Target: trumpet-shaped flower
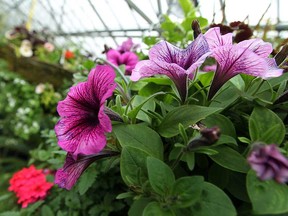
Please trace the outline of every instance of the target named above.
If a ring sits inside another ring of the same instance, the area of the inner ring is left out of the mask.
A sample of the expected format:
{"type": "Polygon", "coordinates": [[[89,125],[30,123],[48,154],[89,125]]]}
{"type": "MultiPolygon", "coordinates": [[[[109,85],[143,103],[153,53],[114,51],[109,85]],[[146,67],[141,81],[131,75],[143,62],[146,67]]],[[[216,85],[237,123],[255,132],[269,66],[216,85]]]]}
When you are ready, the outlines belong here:
{"type": "Polygon", "coordinates": [[[260,39],[252,39],[243,41],[237,44],[232,44],[232,34],[221,35],[219,28],[213,28],[208,31],[205,35],[207,41],[208,41],[210,49],[212,50],[212,55],[216,60],[218,64],[210,89],[208,97],[210,100],[220,88],[225,83],[230,79],[240,73],[242,73],[254,76],[260,77],[264,79],[271,77],[277,77],[282,75],[283,70],[278,68],[274,59],[268,57],[272,50],[272,45],[269,43],[267,43],[260,39]]]}
{"type": "Polygon", "coordinates": [[[106,151],[102,151],[102,152],[96,154],[90,155],[80,155],[76,160],[71,153],[67,153],[67,154],[64,166],[56,172],[55,177],[55,182],[59,187],[64,188],[68,190],[70,190],[84,171],[88,168],[88,166],[97,160],[107,157],[109,157],[114,156],[118,154],[117,152],[106,151]]]}
{"type": "Polygon", "coordinates": [[[188,77],[193,80],[195,70],[204,62],[206,58],[209,54],[209,48],[208,44],[206,40],[201,33],[186,49],[181,49],[165,41],[160,42],[151,48],[149,52],[149,60],[140,61],[132,72],[131,79],[133,81],[138,81],[140,78],[153,76],[156,75],[165,75],[169,77],[175,84],[177,88],[182,99],[185,99],[186,95],[187,87],[187,81],[188,77]]]}
{"type": "Polygon", "coordinates": [[[126,70],[125,74],[127,75],[131,75],[132,70],[134,69],[139,60],[137,55],[134,53],[129,51],[121,53],[122,52],[112,49],[110,49],[107,53],[107,60],[117,66],[121,65],[125,65],[125,70],[126,70]]]}
{"type": "Polygon", "coordinates": [[[255,170],[257,175],[261,180],[265,180],[274,179],[278,182],[280,183],[284,183],[288,181],[288,159],[280,153],[275,144],[272,145],[256,145],[253,149],[248,158],[248,161],[253,170],[255,170]]]}
{"type": "Polygon", "coordinates": [[[106,99],[111,96],[116,86],[114,81],[115,77],[115,74],[112,68],[108,66],[98,66],[90,71],[87,82],[83,82],[71,88],[66,98],[58,103],[57,110],[61,118],[54,128],[58,139],[59,146],[66,151],[72,153],[75,158],[80,154],[88,155],[100,152],[106,146],[106,141],[105,132],[111,132],[112,128],[111,122],[108,116],[104,113],[105,103],[106,99]]]}

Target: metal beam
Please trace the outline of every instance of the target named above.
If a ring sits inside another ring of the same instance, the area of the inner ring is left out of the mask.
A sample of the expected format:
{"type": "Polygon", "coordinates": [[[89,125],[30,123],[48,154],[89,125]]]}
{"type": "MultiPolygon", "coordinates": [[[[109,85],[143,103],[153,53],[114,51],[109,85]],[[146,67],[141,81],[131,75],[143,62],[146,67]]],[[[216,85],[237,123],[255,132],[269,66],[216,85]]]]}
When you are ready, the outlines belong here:
{"type": "MultiPolygon", "coordinates": [[[[115,33],[124,33],[124,34],[128,32],[141,32],[150,31],[152,30],[150,28],[140,29],[136,28],[138,29],[123,29],[105,30],[96,30],[80,32],[55,32],[54,34],[58,36],[88,36],[96,34],[106,34],[112,37],[117,37],[112,34],[115,33]]],[[[152,31],[155,30],[156,33],[157,31],[158,30],[154,29],[152,31]]],[[[118,38],[118,35],[117,36],[118,38]]]]}
{"type": "Polygon", "coordinates": [[[140,9],[130,0],[125,0],[129,6],[129,7],[133,9],[144,19],[151,25],[153,24],[152,20],[140,9]]]}
{"type": "MultiPolygon", "coordinates": [[[[101,17],[100,15],[93,4],[92,4],[91,0],[88,0],[89,3],[91,7],[101,22],[106,30],[109,32],[109,28],[108,27],[104,21],[101,17]]],[[[116,40],[115,41],[115,37],[113,37],[110,33],[110,35],[117,46],[117,44],[118,44],[116,40]]]]}

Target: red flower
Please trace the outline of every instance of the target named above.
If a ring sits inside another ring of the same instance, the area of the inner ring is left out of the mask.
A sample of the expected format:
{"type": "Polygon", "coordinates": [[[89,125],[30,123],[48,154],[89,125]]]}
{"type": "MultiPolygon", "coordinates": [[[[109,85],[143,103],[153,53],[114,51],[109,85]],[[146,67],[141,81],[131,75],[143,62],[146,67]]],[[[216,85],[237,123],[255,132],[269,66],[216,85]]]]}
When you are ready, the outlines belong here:
{"type": "Polygon", "coordinates": [[[65,58],[66,60],[73,59],[75,57],[74,53],[68,50],[66,50],[65,54],[65,58]]]}
{"type": "Polygon", "coordinates": [[[33,166],[35,165],[32,165],[28,168],[24,168],[20,171],[16,172],[10,180],[10,187],[7,189],[14,192],[18,198],[18,204],[22,204],[22,208],[27,208],[28,204],[33,203],[46,197],[48,191],[52,188],[53,184],[49,182],[46,181],[46,175],[44,174],[42,169],[38,170],[33,166]]]}

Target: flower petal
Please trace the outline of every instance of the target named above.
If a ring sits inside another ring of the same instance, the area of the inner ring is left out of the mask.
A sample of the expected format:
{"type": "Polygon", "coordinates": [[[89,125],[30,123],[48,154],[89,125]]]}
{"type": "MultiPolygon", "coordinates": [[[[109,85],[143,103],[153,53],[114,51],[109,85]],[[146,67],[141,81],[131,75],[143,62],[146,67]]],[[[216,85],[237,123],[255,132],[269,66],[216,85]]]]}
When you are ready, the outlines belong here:
{"type": "Polygon", "coordinates": [[[115,156],[119,154],[118,152],[110,151],[103,151],[99,153],[85,156],[86,155],[80,155],[76,158],[70,153],[67,154],[64,166],[56,172],[55,177],[55,184],[59,185],[59,187],[64,188],[68,190],[70,190],[84,171],[85,171],[90,164],[97,160],[102,158],[115,156]]]}
{"type": "Polygon", "coordinates": [[[273,50],[272,44],[264,41],[258,38],[256,39],[252,39],[246,40],[239,42],[236,46],[244,48],[248,48],[258,55],[265,58],[269,56],[269,55],[273,50]]]}
{"type": "Polygon", "coordinates": [[[88,88],[88,90],[90,90],[89,94],[84,97],[88,96],[91,100],[89,100],[90,102],[95,101],[97,101],[97,99],[100,99],[100,105],[103,105],[108,98],[111,97],[116,87],[116,83],[114,81],[116,75],[112,67],[105,65],[98,65],[98,66],[90,71],[87,82],[88,88]]]}
{"type": "Polygon", "coordinates": [[[115,74],[112,68],[108,66],[98,66],[90,72],[87,82],[79,83],[78,85],[71,88],[66,98],[58,103],[57,110],[61,118],[54,128],[58,139],[58,143],[61,148],[69,152],[73,153],[75,157],[79,154],[92,154],[97,153],[105,147],[106,143],[105,132],[111,132],[112,128],[110,119],[108,117],[104,112],[104,104],[107,98],[111,96],[116,86],[114,81],[115,77],[115,74]]]}
{"type": "Polygon", "coordinates": [[[63,167],[56,172],[55,177],[55,184],[59,185],[59,187],[64,188],[68,190],[70,190],[87,167],[97,159],[96,157],[87,156],[80,159],[76,160],[73,158],[72,154],[68,153],[66,157],[65,163],[63,167]]]}
{"type": "Polygon", "coordinates": [[[213,53],[213,57],[215,58],[218,63],[218,67],[213,80],[211,86],[209,93],[209,99],[219,90],[221,86],[231,78],[240,73],[266,78],[272,74],[272,76],[278,76],[282,74],[281,71],[276,70],[275,72],[271,71],[272,66],[267,63],[272,63],[261,57],[248,48],[243,48],[238,46],[232,45],[228,45],[224,46],[221,46],[215,49],[213,53]]]}
{"type": "Polygon", "coordinates": [[[219,27],[215,27],[210,29],[203,35],[208,43],[210,50],[214,50],[214,49],[219,47],[220,46],[228,45],[232,45],[232,38],[233,34],[232,33],[228,33],[224,35],[221,35],[219,27]]]}
{"type": "Polygon", "coordinates": [[[106,54],[107,60],[117,66],[119,65],[118,60],[119,59],[121,55],[119,51],[112,49],[110,49],[106,54]]]}

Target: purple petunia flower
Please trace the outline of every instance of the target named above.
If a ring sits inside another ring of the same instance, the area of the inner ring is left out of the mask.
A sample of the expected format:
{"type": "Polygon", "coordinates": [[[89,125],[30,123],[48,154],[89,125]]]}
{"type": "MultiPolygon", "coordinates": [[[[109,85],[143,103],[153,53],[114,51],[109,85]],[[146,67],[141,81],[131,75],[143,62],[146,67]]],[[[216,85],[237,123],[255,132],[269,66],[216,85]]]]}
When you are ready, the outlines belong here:
{"type": "Polygon", "coordinates": [[[243,41],[237,44],[232,44],[232,35],[231,33],[221,36],[219,28],[212,28],[204,35],[207,41],[208,41],[209,47],[212,51],[212,57],[216,58],[217,64],[217,68],[209,92],[208,98],[211,99],[221,87],[225,83],[230,79],[240,73],[249,74],[247,75],[257,76],[265,79],[269,77],[277,77],[282,75],[283,70],[278,68],[274,58],[267,58],[273,49],[271,44],[267,43],[260,39],[252,39],[243,41]]]}
{"type": "Polygon", "coordinates": [[[121,44],[117,49],[117,51],[121,52],[119,53],[129,52],[129,51],[133,52],[141,45],[137,44],[134,44],[131,38],[129,38],[121,44]]]}
{"type": "Polygon", "coordinates": [[[57,110],[61,118],[55,126],[55,131],[58,139],[58,143],[61,148],[70,153],[72,153],[76,159],[78,154],[91,155],[99,152],[106,146],[106,139],[105,132],[112,132],[112,126],[109,117],[104,113],[105,103],[106,99],[112,95],[116,85],[114,81],[115,77],[115,74],[112,68],[108,66],[98,66],[90,71],[87,82],[83,82],[71,88],[66,98],[58,103],[57,110]]]}
{"type": "Polygon", "coordinates": [[[103,158],[117,155],[120,153],[109,151],[103,151],[101,152],[96,154],[90,155],[79,155],[79,156],[76,161],[71,153],[67,153],[67,154],[64,166],[56,172],[55,177],[55,184],[59,185],[59,187],[69,190],[71,189],[81,175],[88,167],[91,164],[95,161],[103,158]]]}
{"type": "Polygon", "coordinates": [[[137,55],[134,53],[129,51],[127,52],[122,53],[119,51],[112,49],[111,49],[106,53],[107,59],[107,60],[117,66],[121,65],[125,65],[125,70],[126,70],[125,74],[128,75],[130,75],[132,71],[135,67],[139,60],[137,55]]]}
{"type": "Polygon", "coordinates": [[[256,145],[253,149],[248,158],[248,161],[253,170],[255,170],[257,175],[261,180],[265,180],[274,179],[278,182],[280,183],[284,183],[288,181],[288,159],[279,152],[276,145],[272,144],[274,145],[256,145]]]}
{"type": "Polygon", "coordinates": [[[165,75],[172,79],[175,84],[182,99],[185,101],[187,88],[187,81],[188,77],[193,80],[195,70],[204,62],[206,58],[209,54],[209,48],[208,44],[206,40],[201,33],[186,49],[181,49],[165,41],[160,42],[151,48],[149,52],[149,60],[140,61],[132,72],[131,77],[131,81],[138,81],[140,78],[153,76],[158,74],[161,75],[165,75]]]}

